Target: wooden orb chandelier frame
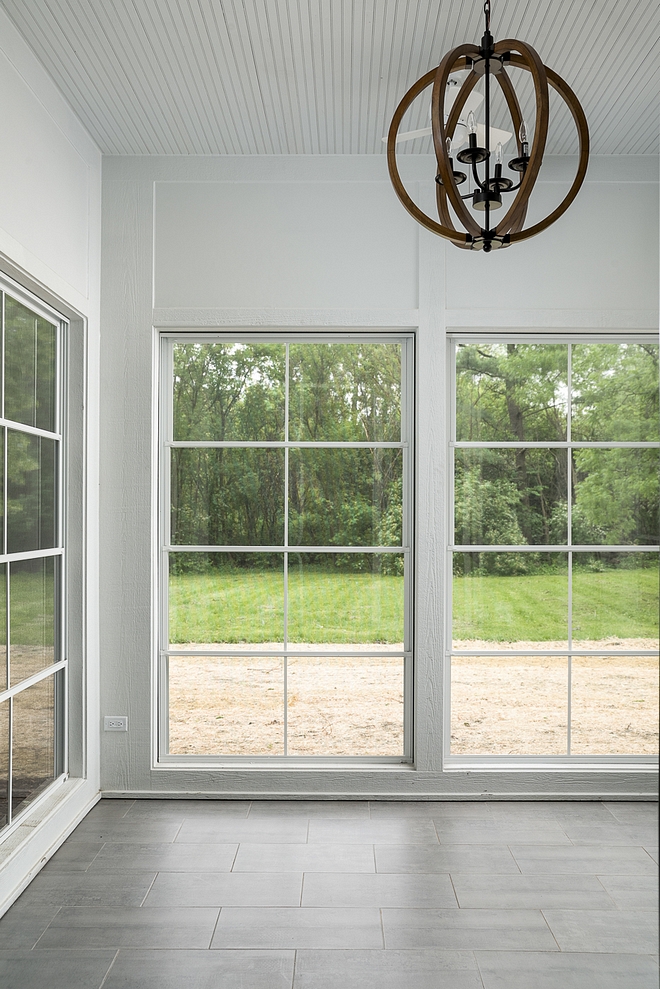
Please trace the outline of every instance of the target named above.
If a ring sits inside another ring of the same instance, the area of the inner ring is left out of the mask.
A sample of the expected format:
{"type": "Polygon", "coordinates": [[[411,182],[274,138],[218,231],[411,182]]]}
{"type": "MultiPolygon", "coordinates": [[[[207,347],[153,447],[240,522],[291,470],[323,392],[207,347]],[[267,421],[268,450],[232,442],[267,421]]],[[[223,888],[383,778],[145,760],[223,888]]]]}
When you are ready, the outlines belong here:
{"type": "Polygon", "coordinates": [[[389,174],[397,196],[409,213],[424,227],[464,249],[490,251],[527,239],[545,230],[565,212],[574,200],[585,178],[589,155],[589,133],[585,114],[574,92],[558,74],[544,65],[536,51],[525,42],[509,39],[495,43],[490,31],[490,0],[484,2],[485,30],[480,46],[465,43],[448,52],[438,66],[425,74],[409,89],[397,107],[388,132],[387,151],[389,174]],[[545,150],[549,121],[549,85],[561,96],[571,112],[579,137],[579,158],[577,172],[568,193],[554,211],[531,227],[524,228],[529,200],[537,179],[545,150]],[[408,195],[399,174],[396,155],[397,136],[404,115],[415,99],[432,84],[431,126],[438,171],[436,178],[436,197],[439,222],[426,215],[408,195]],[[477,147],[476,132],[470,134],[468,147],[458,153],[458,160],[471,167],[475,190],[462,196],[458,187],[467,177],[455,169],[450,154],[451,143],[468,97],[483,76],[484,80],[485,123],[485,148],[477,147]],[[500,161],[491,173],[490,97],[493,78],[499,85],[511,116],[518,146],[518,156],[509,163],[509,168],[521,176],[517,186],[503,175],[500,161]],[[508,65],[530,72],[534,84],[536,113],[533,144],[530,152],[520,105],[507,70],[508,65]],[[462,70],[468,71],[445,121],[444,100],[451,73],[462,70]],[[500,222],[490,227],[491,212],[502,205],[502,193],[517,192],[500,222]],[[471,198],[474,207],[483,211],[485,222],[483,228],[465,204],[471,198]],[[450,210],[450,205],[466,232],[456,230],[450,210]],[[483,162],[485,176],[480,178],[477,166],[483,162]]]}

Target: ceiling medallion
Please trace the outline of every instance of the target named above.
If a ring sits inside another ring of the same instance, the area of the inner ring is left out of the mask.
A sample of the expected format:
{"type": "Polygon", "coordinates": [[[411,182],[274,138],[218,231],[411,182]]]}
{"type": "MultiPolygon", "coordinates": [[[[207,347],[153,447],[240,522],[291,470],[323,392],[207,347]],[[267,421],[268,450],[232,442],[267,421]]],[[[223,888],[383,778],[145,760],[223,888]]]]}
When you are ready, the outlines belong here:
{"type": "Polygon", "coordinates": [[[589,154],[589,133],[585,114],[573,91],[558,74],[544,65],[536,51],[527,43],[510,39],[495,43],[490,31],[490,0],[484,2],[485,30],[480,46],[468,43],[460,45],[445,55],[439,65],[420,78],[403,97],[393,117],[387,139],[388,169],[396,194],[409,213],[423,226],[464,249],[490,251],[527,239],[546,229],[566,211],[575,198],[585,178],[589,154]],[[528,203],[542,164],[549,123],[549,85],[561,96],[571,112],[579,137],[579,164],[573,184],[560,205],[542,220],[524,229],[528,203]],[[413,201],[405,190],[397,167],[396,144],[402,141],[431,132],[437,161],[436,194],[439,222],[426,215],[413,201]],[[517,182],[503,175],[503,146],[513,134],[491,127],[491,91],[493,80],[499,85],[507,105],[517,142],[517,156],[507,163],[517,182]],[[508,65],[530,72],[534,83],[536,112],[533,141],[530,151],[526,122],[523,118],[519,102],[507,70],[508,65]],[[431,129],[400,134],[399,129],[404,115],[416,97],[432,84],[431,129]],[[464,145],[467,137],[467,145],[455,155],[473,179],[474,190],[462,195],[458,187],[467,181],[469,175],[454,166],[451,150],[464,145]],[[503,198],[515,193],[501,221],[491,227],[491,214],[502,207],[503,198]],[[476,124],[474,111],[484,102],[485,124],[476,124]],[[465,204],[471,200],[472,210],[483,213],[483,226],[465,204]],[[474,89],[482,77],[485,83],[483,96],[474,89]],[[468,72],[460,85],[452,74],[457,72],[468,72]],[[455,229],[454,218],[458,219],[465,232],[455,229]]]}

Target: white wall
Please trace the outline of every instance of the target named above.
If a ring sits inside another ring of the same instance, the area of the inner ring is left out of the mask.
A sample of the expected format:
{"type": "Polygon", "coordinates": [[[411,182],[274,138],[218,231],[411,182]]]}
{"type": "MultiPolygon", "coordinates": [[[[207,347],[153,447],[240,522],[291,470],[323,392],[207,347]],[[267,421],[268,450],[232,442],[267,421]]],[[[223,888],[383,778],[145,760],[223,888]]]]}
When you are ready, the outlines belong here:
{"type": "MultiPolygon", "coordinates": [[[[657,326],[658,273],[657,162],[643,159],[594,159],[585,187],[567,214],[537,240],[488,257],[462,252],[421,229],[397,203],[387,177],[384,157],[194,158],[111,158],[104,161],[102,419],[102,712],[129,715],[130,733],[102,739],[102,787],[112,793],[332,794],[337,795],[632,794],[651,792],[653,773],[585,769],[570,777],[566,772],[443,771],[441,734],[446,466],[446,330],[454,327],[558,329],[650,329],[657,326]],[[154,327],[205,327],[414,328],[417,334],[416,659],[416,768],[273,770],[234,768],[210,771],[153,767],[151,691],[154,663],[153,608],[155,465],[154,327]]],[[[414,195],[433,201],[433,161],[411,157],[402,164],[414,195]]],[[[570,159],[545,162],[538,197],[543,204],[565,188],[570,159]]]]}
{"type": "Polygon", "coordinates": [[[73,602],[70,626],[70,659],[72,676],[71,735],[71,778],[36,807],[26,823],[10,831],[0,843],[0,915],[98,797],[99,783],[98,702],[98,378],[99,330],[101,157],[99,151],[3,11],[0,11],[0,118],[3,127],[0,142],[0,269],[55,307],[71,321],[69,364],[71,442],[70,446],[69,527],[71,550],[68,574],[73,602]]]}

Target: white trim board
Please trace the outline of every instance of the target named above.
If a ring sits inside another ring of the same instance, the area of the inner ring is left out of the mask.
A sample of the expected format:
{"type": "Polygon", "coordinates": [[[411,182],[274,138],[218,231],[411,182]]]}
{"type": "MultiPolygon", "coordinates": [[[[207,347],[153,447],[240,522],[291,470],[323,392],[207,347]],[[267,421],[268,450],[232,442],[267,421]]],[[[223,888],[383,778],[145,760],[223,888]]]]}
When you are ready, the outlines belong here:
{"type": "Polygon", "coordinates": [[[658,312],[654,310],[534,309],[493,310],[489,309],[446,309],[445,314],[447,330],[470,328],[488,330],[514,329],[536,331],[542,330],[587,331],[597,332],[604,330],[626,331],[631,330],[658,330],[658,312]]]}
{"type": "Polygon", "coordinates": [[[4,914],[100,798],[100,793],[96,784],[89,780],[76,778],[65,780],[60,786],[56,786],[39,805],[37,818],[28,814],[21,823],[0,846],[0,917],[4,914]]]}

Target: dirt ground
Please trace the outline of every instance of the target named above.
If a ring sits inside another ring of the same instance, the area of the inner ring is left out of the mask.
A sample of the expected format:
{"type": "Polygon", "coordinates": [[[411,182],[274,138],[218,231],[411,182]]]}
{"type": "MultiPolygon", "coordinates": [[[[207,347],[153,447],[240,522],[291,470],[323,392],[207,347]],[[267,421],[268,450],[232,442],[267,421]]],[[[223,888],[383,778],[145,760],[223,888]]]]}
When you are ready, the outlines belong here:
{"type": "MultiPolygon", "coordinates": [[[[536,649],[562,648],[562,643],[501,643],[502,649],[530,650],[530,656],[456,657],[452,660],[452,754],[562,755],[566,753],[568,669],[567,658],[532,656],[536,649]]],[[[318,646],[295,647],[309,649],[310,655],[287,660],[288,717],[288,755],[325,756],[400,755],[403,750],[403,658],[315,657],[318,646]]],[[[222,755],[280,755],[284,754],[283,659],[240,656],[256,647],[236,647],[236,658],[211,658],[199,654],[170,658],[170,752],[174,754],[222,755]]],[[[572,754],[648,754],[658,752],[658,662],[655,656],[594,656],[572,658],[572,754]]],[[[575,644],[575,648],[638,650],[658,648],[652,640],[631,639],[575,644]]],[[[456,649],[495,649],[491,642],[456,642],[456,649]]],[[[357,653],[381,648],[362,645],[343,647],[357,653]]],[[[220,647],[207,644],[195,647],[201,651],[220,647]]]]}

